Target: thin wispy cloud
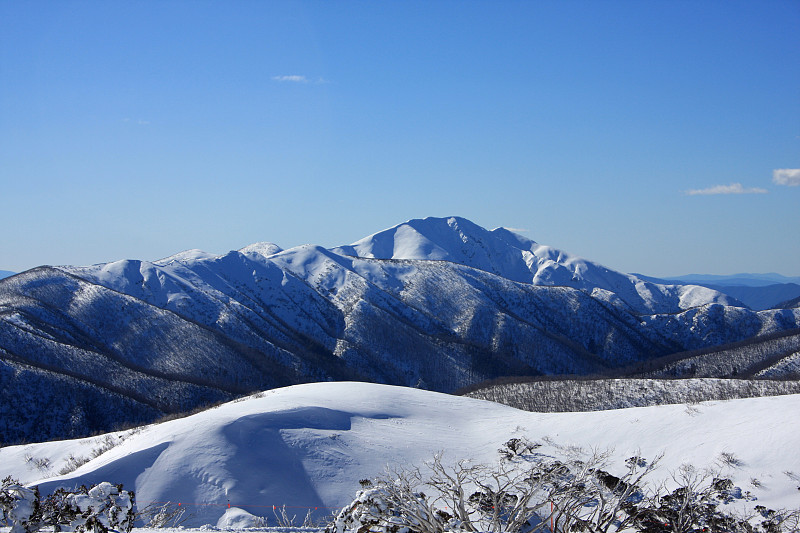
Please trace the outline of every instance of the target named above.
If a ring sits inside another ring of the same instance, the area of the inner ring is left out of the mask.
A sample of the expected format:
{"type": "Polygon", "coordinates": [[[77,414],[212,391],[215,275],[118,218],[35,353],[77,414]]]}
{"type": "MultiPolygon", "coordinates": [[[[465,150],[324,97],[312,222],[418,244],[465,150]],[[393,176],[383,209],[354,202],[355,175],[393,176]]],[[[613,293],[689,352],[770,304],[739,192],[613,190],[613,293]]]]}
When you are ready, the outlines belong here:
{"type": "Polygon", "coordinates": [[[800,169],[775,169],[773,172],[773,182],[778,185],[795,186],[800,186],[800,169]]]}
{"type": "Polygon", "coordinates": [[[280,76],[273,76],[272,79],[279,82],[300,83],[309,83],[309,79],[305,76],[299,75],[282,75],[280,76]]]}
{"type": "Polygon", "coordinates": [[[762,188],[744,188],[741,183],[733,183],[729,185],[718,185],[702,189],[694,189],[685,191],[685,194],[690,196],[699,195],[719,195],[742,194],[766,194],[768,191],[762,188]]]}
{"type": "Polygon", "coordinates": [[[530,231],[529,229],[519,228],[510,227],[506,226],[503,226],[503,228],[512,232],[517,233],[525,233],[530,231]]]}
{"type": "Polygon", "coordinates": [[[326,84],[330,82],[322,77],[315,79],[311,79],[306,76],[302,75],[282,75],[278,76],[273,76],[272,80],[277,82],[284,83],[309,84],[326,84]]]}

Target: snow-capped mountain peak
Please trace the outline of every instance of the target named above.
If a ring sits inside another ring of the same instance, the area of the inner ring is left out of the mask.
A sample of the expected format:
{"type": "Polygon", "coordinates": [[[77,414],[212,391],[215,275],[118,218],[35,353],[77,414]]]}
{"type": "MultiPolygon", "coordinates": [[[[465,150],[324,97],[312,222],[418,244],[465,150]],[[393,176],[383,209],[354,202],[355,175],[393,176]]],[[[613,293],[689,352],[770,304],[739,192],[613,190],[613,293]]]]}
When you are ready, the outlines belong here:
{"type": "Polygon", "coordinates": [[[532,277],[520,245],[511,245],[515,240],[520,243],[536,245],[522,236],[508,237],[510,231],[503,229],[498,235],[462,217],[449,217],[445,218],[429,217],[424,219],[414,219],[364,238],[350,245],[334,249],[336,253],[365,258],[423,260],[444,260],[493,273],[514,281],[531,283],[532,277]]]}
{"type": "Polygon", "coordinates": [[[629,274],[619,272],[552,247],[540,244],[505,228],[499,228],[489,231],[462,217],[435,218],[429,217],[424,219],[414,219],[366,237],[350,245],[332,249],[336,253],[362,258],[428,260],[444,260],[478,269],[518,282],[536,285],[565,286],[583,290],[614,305],[624,304],[637,313],[657,313],[674,312],[709,303],[721,303],[727,305],[739,305],[736,301],[719,292],[695,286],[676,287],[649,283],[629,274]]]}

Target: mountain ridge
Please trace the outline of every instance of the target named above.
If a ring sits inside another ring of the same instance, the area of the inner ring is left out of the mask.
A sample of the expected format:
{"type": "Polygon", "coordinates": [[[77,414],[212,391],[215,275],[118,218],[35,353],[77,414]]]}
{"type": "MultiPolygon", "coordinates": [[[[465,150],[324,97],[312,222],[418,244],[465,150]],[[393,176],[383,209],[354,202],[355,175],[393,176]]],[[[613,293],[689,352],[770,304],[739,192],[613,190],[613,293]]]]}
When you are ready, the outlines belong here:
{"type": "MultiPolygon", "coordinates": [[[[652,285],[548,247],[502,229],[490,231],[453,217],[425,219],[338,249],[306,245],[285,250],[264,242],[220,255],[190,250],[156,261],[124,260],[87,266],[37,268],[0,281],[0,377],[4,392],[0,400],[0,414],[20,410],[21,392],[50,374],[18,372],[20,365],[46,366],[50,373],[63,370],[61,379],[82,377],[132,398],[152,397],[161,415],[258,390],[311,381],[362,380],[447,391],[502,375],[581,374],[605,372],[654,357],[731,342],[800,326],[800,308],[757,312],[726,304],[731,301],[708,289],[652,285]],[[579,273],[578,287],[540,283],[579,273]],[[518,282],[491,271],[524,277],[518,282]],[[385,258],[360,257],[358,253],[389,256],[385,258]],[[606,285],[587,285],[594,278],[606,285]],[[414,253],[429,259],[411,259],[414,253]]],[[[0,441],[39,440],[99,431],[90,415],[97,407],[72,396],[68,401],[76,415],[55,421],[47,435],[31,435],[31,426],[20,419],[0,430],[0,441]]],[[[141,411],[135,416],[150,417],[155,413],[141,411]]]]}
{"type": "Polygon", "coordinates": [[[739,274],[728,276],[700,275],[691,275],[665,279],[652,277],[639,274],[633,274],[641,279],[657,284],[698,285],[723,293],[738,300],[754,310],[763,310],[784,307],[786,302],[800,296],[800,278],[793,278],[772,274],[739,274]]]}

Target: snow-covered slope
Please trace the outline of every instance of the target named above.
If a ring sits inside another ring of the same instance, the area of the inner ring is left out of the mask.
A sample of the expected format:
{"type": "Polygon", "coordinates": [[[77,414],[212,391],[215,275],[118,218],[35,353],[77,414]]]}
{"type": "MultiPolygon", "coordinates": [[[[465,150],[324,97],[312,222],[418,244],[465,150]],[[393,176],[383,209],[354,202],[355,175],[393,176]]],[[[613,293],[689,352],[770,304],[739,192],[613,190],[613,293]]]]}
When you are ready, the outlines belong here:
{"type": "Polygon", "coordinates": [[[383,473],[384,465],[420,465],[441,450],[447,463],[466,458],[485,463],[495,463],[499,446],[512,437],[525,437],[544,444],[542,453],[560,455],[559,446],[613,449],[611,471],[620,470],[623,460],[636,453],[649,458],[665,453],[657,476],[664,478],[682,463],[711,467],[725,451],[739,463],[723,472],[744,489],[753,491],[767,507],[797,507],[800,437],[794,424],[800,412],[800,395],[719,402],[688,406],[677,405],[582,413],[531,413],[484,401],[400,387],[361,383],[342,382],[309,384],[273,390],[242,401],[232,402],[190,417],[132,431],[76,440],[0,448],[2,472],[39,485],[44,494],[60,486],[72,486],[109,480],[135,490],[140,507],[150,502],[181,502],[193,516],[188,525],[216,524],[230,506],[272,519],[272,506],[287,505],[291,512],[301,515],[310,507],[322,514],[350,502],[361,480],[383,473]],[[68,475],[45,478],[61,469],[69,457],[92,456],[92,450],[117,444],[68,475]]]}
{"type": "Polygon", "coordinates": [[[622,301],[637,313],[672,313],[707,304],[740,305],[738,301],[716,291],[704,287],[688,285],[659,285],[642,280],[633,275],[622,273],[551,247],[542,245],[504,228],[489,231],[461,217],[440,218],[430,217],[423,219],[415,219],[369,236],[351,245],[334,249],[339,253],[361,257],[389,259],[438,260],[450,261],[486,271],[514,281],[551,286],[567,286],[583,290],[614,303],[622,301]]]}

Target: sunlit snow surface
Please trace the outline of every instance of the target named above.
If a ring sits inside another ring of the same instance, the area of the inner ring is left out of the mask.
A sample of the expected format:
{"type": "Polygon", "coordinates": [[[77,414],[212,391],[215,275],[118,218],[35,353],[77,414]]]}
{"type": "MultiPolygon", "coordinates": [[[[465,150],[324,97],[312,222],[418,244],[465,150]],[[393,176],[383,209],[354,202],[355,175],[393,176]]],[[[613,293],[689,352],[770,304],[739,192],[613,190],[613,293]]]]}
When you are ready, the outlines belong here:
{"type": "Polygon", "coordinates": [[[715,463],[722,451],[734,454],[741,466],[723,471],[744,489],[752,491],[768,507],[800,507],[799,483],[790,476],[800,474],[800,434],[795,426],[800,412],[800,395],[580,413],[530,413],[489,402],[407,388],[363,383],[339,382],[300,385],[271,391],[191,416],[138,430],[110,434],[119,444],[68,475],[43,479],[60,471],[69,455],[87,457],[108,438],[101,436],[78,440],[13,446],[0,449],[1,472],[38,485],[44,493],[58,487],[111,481],[135,490],[140,507],[148,502],[183,502],[193,515],[187,526],[216,525],[230,506],[272,519],[272,505],[302,510],[316,507],[325,512],[350,502],[361,480],[381,473],[387,464],[420,465],[441,450],[447,462],[467,458],[480,462],[495,462],[499,446],[512,437],[524,437],[544,443],[543,452],[558,455],[557,445],[614,450],[610,472],[619,470],[623,460],[637,453],[649,458],[665,454],[658,476],[663,478],[684,462],[706,467],[715,463]],[[35,462],[48,457],[50,467],[40,470],[35,462]],[[753,479],[763,486],[754,489],[753,479]]]}

